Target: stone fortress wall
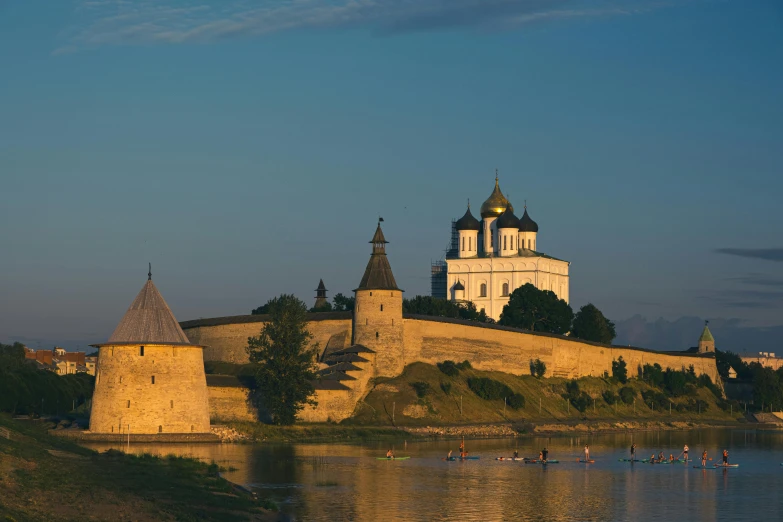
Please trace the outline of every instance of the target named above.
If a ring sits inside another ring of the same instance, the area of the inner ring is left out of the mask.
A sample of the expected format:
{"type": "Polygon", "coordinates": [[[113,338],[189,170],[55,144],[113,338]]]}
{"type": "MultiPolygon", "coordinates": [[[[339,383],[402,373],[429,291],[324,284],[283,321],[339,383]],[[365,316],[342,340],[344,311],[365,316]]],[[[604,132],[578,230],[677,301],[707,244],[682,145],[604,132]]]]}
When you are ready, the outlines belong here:
{"type": "Polygon", "coordinates": [[[99,349],[99,362],[90,418],[90,431],[103,434],[122,433],[133,433],[210,433],[210,422],[205,405],[208,400],[201,346],[144,344],[142,356],[140,345],[101,345],[99,349]]]}
{"type": "MultiPolygon", "coordinates": [[[[363,370],[347,373],[356,380],[341,381],[349,390],[317,390],[318,408],[305,408],[298,418],[309,422],[338,421],[351,416],[356,405],[367,392],[370,378],[380,376],[376,362],[398,360],[399,371],[406,365],[416,362],[434,364],[445,360],[468,361],[477,369],[522,375],[529,374],[531,360],[540,359],[547,364],[547,376],[573,378],[611,374],[613,361],[621,357],[626,361],[629,377],[637,375],[637,369],[645,364],[659,364],[664,368],[679,370],[693,366],[697,375],[706,374],[715,382],[719,381],[714,355],[685,352],[661,352],[639,348],[604,345],[553,334],[537,333],[491,324],[485,324],[446,318],[403,314],[394,306],[392,315],[402,318],[402,343],[397,342],[395,334],[387,345],[380,334],[376,339],[371,319],[379,321],[380,303],[365,303],[370,315],[366,317],[363,310],[358,309],[356,320],[372,333],[365,345],[376,352],[369,362],[355,364],[363,370]]],[[[265,316],[241,316],[183,322],[181,326],[192,342],[206,345],[204,360],[235,362],[247,362],[245,348],[248,337],[258,335],[265,316]]],[[[312,314],[308,327],[320,345],[321,355],[347,347],[351,344],[351,312],[312,314]]],[[[227,419],[227,412],[242,410],[244,406],[225,402],[218,406],[218,392],[210,388],[210,408],[213,416],[227,419]]],[[[390,318],[383,317],[383,324],[379,324],[379,333],[392,331],[390,318]]],[[[243,413],[235,417],[244,420],[247,416],[243,413]]],[[[237,400],[245,400],[236,394],[237,400]]]]}

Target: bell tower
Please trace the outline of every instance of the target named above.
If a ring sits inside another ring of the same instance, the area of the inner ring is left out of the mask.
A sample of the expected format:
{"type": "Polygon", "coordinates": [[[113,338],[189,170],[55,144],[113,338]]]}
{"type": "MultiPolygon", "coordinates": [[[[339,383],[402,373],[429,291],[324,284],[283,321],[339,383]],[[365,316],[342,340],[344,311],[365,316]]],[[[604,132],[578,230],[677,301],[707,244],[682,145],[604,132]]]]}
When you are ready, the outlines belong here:
{"type": "Polygon", "coordinates": [[[376,361],[375,376],[393,377],[399,375],[404,367],[403,321],[402,314],[402,290],[397,287],[385,250],[387,242],[381,228],[382,217],[380,218],[374,235],[371,241],[372,253],[359,286],[355,290],[355,306],[353,315],[352,344],[359,344],[376,351],[376,361]]]}

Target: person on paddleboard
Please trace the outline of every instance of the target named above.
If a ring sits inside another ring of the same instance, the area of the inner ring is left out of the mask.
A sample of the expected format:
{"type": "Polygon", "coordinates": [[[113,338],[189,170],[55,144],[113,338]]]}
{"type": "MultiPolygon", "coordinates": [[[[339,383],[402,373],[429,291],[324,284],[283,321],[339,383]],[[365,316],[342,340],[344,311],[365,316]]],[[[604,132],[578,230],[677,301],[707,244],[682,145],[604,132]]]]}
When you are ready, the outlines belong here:
{"type": "Polygon", "coordinates": [[[673,454],[670,454],[669,460],[670,462],[674,462],[675,460],[673,454]]]}
{"type": "Polygon", "coordinates": [[[726,465],[728,465],[728,453],[727,449],[724,449],[722,455],[723,463],[724,467],[726,465]]]}
{"type": "Polygon", "coordinates": [[[452,450],[449,450],[447,457],[447,459],[450,459],[452,455],[452,450]]]}
{"type": "Polygon", "coordinates": [[[546,462],[547,460],[548,452],[547,448],[545,448],[541,451],[540,455],[540,459],[542,462],[546,462]]]}
{"type": "Polygon", "coordinates": [[[394,457],[394,453],[392,449],[389,449],[387,452],[386,457],[389,458],[393,459],[394,457]]]}
{"type": "Polygon", "coordinates": [[[687,444],[686,444],[683,451],[684,459],[687,463],[688,460],[688,458],[689,448],[687,444]]]}
{"type": "Polygon", "coordinates": [[[516,449],[513,453],[513,458],[515,458],[515,459],[519,457],[519,454],[517,450],[516,449]]]}
{"type": "Polygon", "coordinates": [[[636,444],[634,443],[633,442],[630,449],[631,459],[631,460],[635,460],[636,454],[636,444]]]}
{"type": "Polygon", "coordinates": [[[708,451],[704,450],[701,457],[702,467],[706,467],[707,458],[707,452],[708,451]]]}
{"type": "Polygon", "coordinates": [[[584,459],[585,461],[589,461],[590,459],[589,450],[589,446],[586,444],[584,448],[584,452],[585,456],[584,459]]]}
{"type": "Polygon", "coordinates": [[[661,451],[658,456],[658,460],[659,462],[663,462],[665,459],[664,453],[661,451]]]}

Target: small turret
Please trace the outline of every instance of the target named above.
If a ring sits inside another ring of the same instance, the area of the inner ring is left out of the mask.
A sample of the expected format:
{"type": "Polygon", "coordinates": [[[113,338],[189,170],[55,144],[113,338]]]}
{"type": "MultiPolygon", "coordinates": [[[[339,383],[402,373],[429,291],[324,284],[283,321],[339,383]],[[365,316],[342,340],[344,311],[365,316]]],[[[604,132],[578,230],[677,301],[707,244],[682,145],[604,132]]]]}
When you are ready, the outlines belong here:
{"type": "Polygon", "coordinates": [[[699,339],[698,350],[699,353],[706,353],[715,352],[715,341],[708,327],[709,321],[705,321],[705,325],[702,333],[699,339]]]}
{"type": "Polygon", "coordinates": [[[523,249],[535,251],[537,250],[536,242],[538,230],[539,228],[536,222],[531,219],[527,211],[526,203],[525,206],[523,215],[519,220],[519,231],[518,235],[519,239],[519,247],[523,249]]]}
{"type": "Polygon", "coordinates": [[[518,242],[519,220],[513,213],[509,205],[503,213],[498,218],[496,223],[498,234],[498,251],[501,256],[510,256],[518,254],[518,242]]]}
{"type": "Polygon", "coordinates": [[[457,280],[453,287],[453,300],[457,302],[464,301],[465,299],[465,288],[463,284],[460,280],[457,280]]]}
{"type": "Polygon", "coordinates": [[[326,294],[327,290],[322,279],[321,279],[318,286],[316,290],[316,298],[314,308],[319,309],[325,307],[328,303],[326,294]]]}

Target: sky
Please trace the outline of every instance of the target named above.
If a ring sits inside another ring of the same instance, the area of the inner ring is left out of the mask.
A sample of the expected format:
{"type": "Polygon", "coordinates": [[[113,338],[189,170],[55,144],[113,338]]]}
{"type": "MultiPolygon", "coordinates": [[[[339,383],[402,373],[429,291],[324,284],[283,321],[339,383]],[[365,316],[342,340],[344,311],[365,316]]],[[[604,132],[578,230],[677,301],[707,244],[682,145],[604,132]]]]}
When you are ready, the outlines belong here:
{"type": "Polygon", "coordinates": [[[0,0],[0,342],[20,341],[39,349],[56,344],[75,349],[106,340],[145,281],[150,261],[155,282],[179,320],[246,314],[279,293],[294,293],[309,304],[322,277],[330,293],[350,293],[362,277],[377,219],[382,215],[392,269],[407,297],[429,293],[429,267],[448,246],[451,219],[462,216],[469,199],[476,210],[492,191],[497,168],[501,187],[518,211],[525,205],[539,225],[538,250],[571,262],[571,303],[575,309],[591,301],[618,324],[618,343],[680,350],[696,343],[704,319],[710,319],[719,349],[783,351],[783,238],[780,200],[783,184],[783,4],[775,0],[233,0],[69,0],[45,1],[0,0]]]}

